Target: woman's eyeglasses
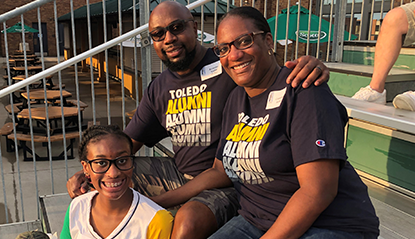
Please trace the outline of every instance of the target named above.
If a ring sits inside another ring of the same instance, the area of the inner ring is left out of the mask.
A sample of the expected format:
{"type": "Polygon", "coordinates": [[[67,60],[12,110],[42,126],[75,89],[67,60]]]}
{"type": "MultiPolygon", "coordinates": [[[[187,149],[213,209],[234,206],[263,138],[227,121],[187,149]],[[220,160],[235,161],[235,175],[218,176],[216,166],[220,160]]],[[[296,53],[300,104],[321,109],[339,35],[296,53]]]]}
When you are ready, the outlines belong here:
{"type": "Polygon", "coordinates": [[[165,39],[165,36],[167,32],[168,31],[174,35],[180,34],[182,32],[186,29],[186,23],[190,21],[195,21],[193,20],[179,20],[173,22],[166,27],[164,28],[157,28],[152,31],[149,33],[152,39],[157,42],[162,41],[165,39]]]}
{"type": "Polygon", "coordinates": [[[254,42],[254,36],[259,34],[263,34],[265,32],[261,31],[258,31],[260,32],[254,32],[247,34],[241,36],[229,43],[222,43],[217,45],[213,47],[214,53],[219,57],[224,57],[228,55],[230,51],[232,45],[234,45],[237,49],[242,50],[246,49],[252,46],[254,42]]]}
{"type": "Polygon", "coordinates": [[[113,163],[120,171],[125,171],[129,170],[134,167],[133,166],[133,161],[135,157],[135,156],[131,155],[129,156],[123,156],[116,158],[112,160],[106,159],[99,159],[89,160],[87,161],[90,165],[93,172],[99,174],[101,174],[106,173],[113,163]]]}

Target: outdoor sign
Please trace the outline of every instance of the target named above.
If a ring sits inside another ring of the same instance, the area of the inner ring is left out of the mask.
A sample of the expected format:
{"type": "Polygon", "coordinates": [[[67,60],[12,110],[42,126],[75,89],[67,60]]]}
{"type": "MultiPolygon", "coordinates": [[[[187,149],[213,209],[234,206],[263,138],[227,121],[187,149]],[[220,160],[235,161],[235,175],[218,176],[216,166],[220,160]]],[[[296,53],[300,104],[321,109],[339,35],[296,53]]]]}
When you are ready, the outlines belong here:
{"type": "MultiPolygon", "coordinates": [[[[321,33],[320,31],[320,36],[319,38],[318,35],[318,31],[310,31],[310,42],[318,42],[318,40],[320,37],[320,43],[327,35],[327,33],[322,31],[321,33]]],[[[299,39],[303,39],[301,40],[307,41],[308,35],[308,30],[300,30],[299,39]]],[[[296,36],[298,32],[296,30],[296,36]]]]}

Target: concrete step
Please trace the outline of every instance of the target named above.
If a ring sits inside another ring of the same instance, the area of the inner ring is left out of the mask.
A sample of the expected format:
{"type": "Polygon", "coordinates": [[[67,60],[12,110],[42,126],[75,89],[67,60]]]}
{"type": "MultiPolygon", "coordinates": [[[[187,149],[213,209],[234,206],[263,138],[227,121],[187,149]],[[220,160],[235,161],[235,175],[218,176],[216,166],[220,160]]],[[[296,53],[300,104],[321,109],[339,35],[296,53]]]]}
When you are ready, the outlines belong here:
{"type": "MultiPolygon", "coordinates": [[[[352,97],[361,87],[369,86],[373,72],[373,66],[345,63],[325,62],[325,65],[330,69],[330,79],[328,83],[332,91],[336,94],[352,97]]],[[[409,90],[415,90],[415,71],[402,69],[392,68],[386,79],[385,88],[387,93],[386,96],[386,101],[391,102],[396,95],[409,90]]]]}

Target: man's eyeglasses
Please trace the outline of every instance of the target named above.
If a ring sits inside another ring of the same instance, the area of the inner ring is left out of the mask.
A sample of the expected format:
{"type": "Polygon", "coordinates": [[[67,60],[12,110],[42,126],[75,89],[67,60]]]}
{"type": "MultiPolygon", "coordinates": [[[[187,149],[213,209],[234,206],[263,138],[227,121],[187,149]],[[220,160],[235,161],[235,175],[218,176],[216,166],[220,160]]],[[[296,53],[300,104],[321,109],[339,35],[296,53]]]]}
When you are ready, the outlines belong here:
{"type": "Polygon", "coordinates": [[[162,41],[165,39],[166,32],[168,31],[174,35],[180,34],[182,32],[186,29],[186,23],[190,21],[195,21],[193,20],[178,20],[169,24],[167,27],[163,28],[157,28],[152,31],[149,33],[152,39],[157,42],[162,41]]]}
{"type": "Polygon", "coordinates": [[[99,159],[89,160],[87,161],[90,165],[93,172],[99,174],[101,174],[106,173],[113,163],[120,171],[125,171],[129,170],[134,167],[133,166],[133,161],[135,157],[135,156],[131,155],[129,156],[123,156],[116,158],[112,160],[106,159],[99,159]]]}
{"type": "Polygon", "coordinates": [[[245,34],[239,37],[233,41],[229,43],[222,43],[217,45],[213,47],[214,53],[219,57],[224,57],[228,55],[231,49],[231,46],[234,45],[237,49],[242,50],[246,49],[252,46],[254,42],[254,36],[259,34],[263,34],[265,32],[261,31],[258,31],[260,32],[254,32],[247,34],[245,34]]]}

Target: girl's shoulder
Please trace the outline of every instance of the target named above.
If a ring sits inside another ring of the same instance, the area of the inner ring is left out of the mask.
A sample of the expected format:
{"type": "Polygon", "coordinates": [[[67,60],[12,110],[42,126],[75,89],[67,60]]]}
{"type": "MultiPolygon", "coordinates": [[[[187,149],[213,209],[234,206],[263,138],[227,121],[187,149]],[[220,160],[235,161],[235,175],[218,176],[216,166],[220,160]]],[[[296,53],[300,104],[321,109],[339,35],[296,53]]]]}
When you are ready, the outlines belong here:
{"type": "Polygon", "coordinates": [[[78,196],[71,201],[71,205],[72,207],[76,205],[83,204],[90,204],[92,198],[99,192],[95,190],[86,193],[79,196],[78,196]]]}

